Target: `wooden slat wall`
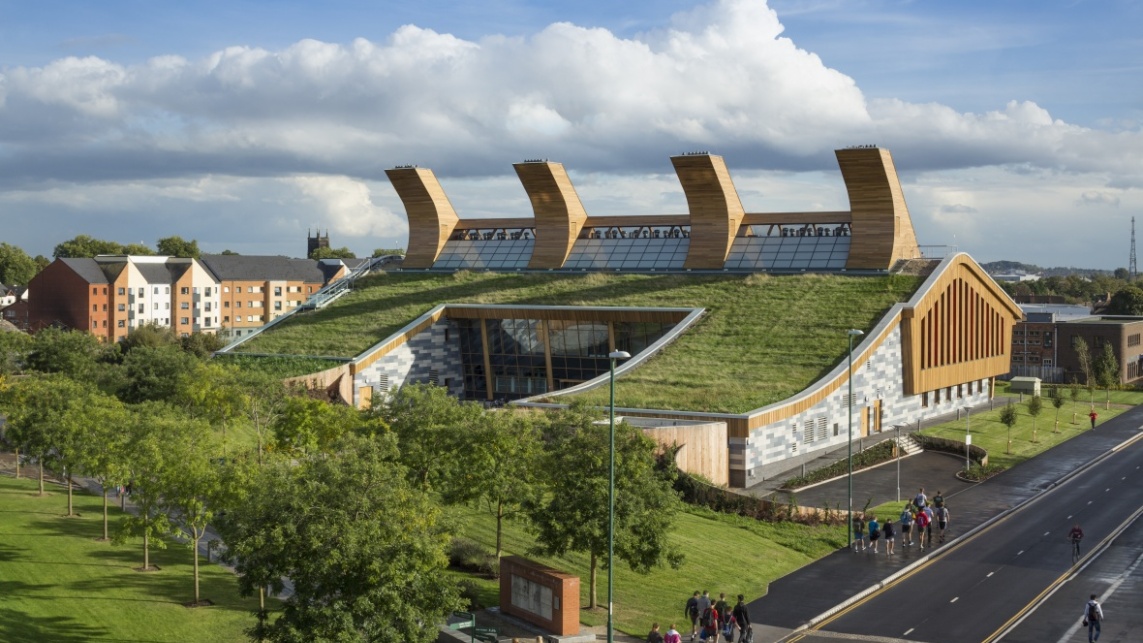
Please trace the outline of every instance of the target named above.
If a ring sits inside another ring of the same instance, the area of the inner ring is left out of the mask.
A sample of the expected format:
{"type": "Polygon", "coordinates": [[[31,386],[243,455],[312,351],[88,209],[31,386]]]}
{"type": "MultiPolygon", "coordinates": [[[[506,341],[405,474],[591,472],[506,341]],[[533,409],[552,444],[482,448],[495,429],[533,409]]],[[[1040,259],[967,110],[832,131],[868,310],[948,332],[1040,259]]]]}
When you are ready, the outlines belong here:
{"type": "Polygon", "coordinates": [[[729,457],[727,429],[720,423],[696,425],[668,426],[651,428],[639,427],[643,434],[649,437],[658,444],[666,448],[682,445],[676,457],[676,462],[681,470],[690,473],[704,476],[716,485],[729,485],[729,457]]]}
{"type": "Polygon", "coordinates": [[[775,225],[780,224],[793,225],[850,223],[852,219],[852,213],[848,211],[823,211],[819,212],[802,212],[746,213],[741,221],[742,225],[775,225]]]}
{"type": "Polygon", "coordinates": [[[527,162],[513,165],[531,202],[534,214],[536,239],[532,256],[528,266],[529,269],[557,269],[562,268],[587,217],[585,210],[562,164],[549,162],[527,162]]]}
{"type": "Polygon", "coordinates": [[[914,395],[987,377],[994,377],[1010,371],[1011,329],[1023,316],[1019,308],[970,258],[962,256],[941,275],[917,306],[906,312],[902,323],[905,385],[906,393],[914,395]]]}
{"type": "Polygon", "coordinates": [[[846,187],[850,203],[852,219],[852,237],[847,269],[888,269],[899,259],[920,258],[920,251],[892,158],[887,150],[876,148],[855,148],[835,151],[846,187]]]}
{"type": "Polygon", "coordinates": [[[728,256],[730,248],[737,233],[744,215],[744,210],[722,156],[701,154],[670,157],[687,199],[691,225],[689,252],[683,267],[691,269],[722,269],[728,256]]]}
{"type": "Polygon", "coordinates": [[[530,217],[517,217],[515,218],[491,218],[469,219],[461,219],[455,227],[455,230],[501,229],[531,228],[535,226],[535,219],[530,217]]]}
{"type": "Polygon", "coordinates": [[[394,168],[385,171],[406,209],[409,227],[408,247],[402,266],[407,268],[426,269],[433,265],[458,222],[456,212],[432,171],[426,168],[394,168]]]}

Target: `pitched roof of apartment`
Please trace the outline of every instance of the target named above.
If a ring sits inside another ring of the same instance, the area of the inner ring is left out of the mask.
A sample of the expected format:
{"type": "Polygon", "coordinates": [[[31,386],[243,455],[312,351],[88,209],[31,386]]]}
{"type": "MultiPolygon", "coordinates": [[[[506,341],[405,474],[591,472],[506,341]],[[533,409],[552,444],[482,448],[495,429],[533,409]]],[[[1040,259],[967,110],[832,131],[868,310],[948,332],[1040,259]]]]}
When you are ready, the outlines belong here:
{"type": "Polygon", "coordinates": [[[78,275],[89,283],[94,283],[105,284],[109,283],[108,277],[93,258],[61,258],[60,261],[78,275]]]}
{"type": "Polygon", "coordinates": [[[310,259],[297,259],[281,256],[211,255],[204,254],[200,258],[201,263],[220,281],[298,281],[310,283],[325,283],[327,277],[318,262],[310,259]]]}

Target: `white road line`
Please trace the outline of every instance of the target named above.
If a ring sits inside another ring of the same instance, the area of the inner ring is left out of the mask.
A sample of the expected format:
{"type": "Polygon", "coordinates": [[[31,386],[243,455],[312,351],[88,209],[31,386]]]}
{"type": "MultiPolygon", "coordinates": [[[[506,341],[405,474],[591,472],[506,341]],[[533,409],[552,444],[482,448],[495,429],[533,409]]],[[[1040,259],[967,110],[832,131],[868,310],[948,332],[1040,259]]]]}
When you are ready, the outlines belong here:
{"type": "Polygon", "coordinates": [[[913,632],[915,628],[910,628],[910,629],[906,631],[901,635],[903,636],[907,636],[912,632],[913,632]]]}
{"type": "Polygon", "coordinates": [[[1050,532],[1046,532],[1042,535],[1047,536],[1051,533],[1050,532]]]}
{"type": "Polygon", "coordinates": [[[1017,556],[1022,555],[1024,552],[1024,550],[1022,550],[1018,552],[1017,556]]]}
{"type": "Polygon", "coordinates": [[[1067,516],[1067,520],[1070,520],[1072,517],[1072,515],[1068,515],[1070,516],[1067,516]]]}
{"type": "Polygon", "coordinates": [[[953,597],[955,598],[951,599],[950,603],[955,603],[960,598],[958,597],[953,597]]]}
{"type": "Polygon", "coordinates": [[[1092,501],[1088,501],[1087,504],[1087,505],[1091,505],[1092,503],[1092,501]]]}
{"type": "Polygon", "coordinates": [[[995,572],[990,572],[986,575],[986,579],[988,577],[992,577],[995,572]]]}
{"type": "Polygon", "coordinates": [[[1110,488],[1108,488],[1104,490],[1106,491],[1104,492],[1109,492],[1110,490],[1110,488]]]}

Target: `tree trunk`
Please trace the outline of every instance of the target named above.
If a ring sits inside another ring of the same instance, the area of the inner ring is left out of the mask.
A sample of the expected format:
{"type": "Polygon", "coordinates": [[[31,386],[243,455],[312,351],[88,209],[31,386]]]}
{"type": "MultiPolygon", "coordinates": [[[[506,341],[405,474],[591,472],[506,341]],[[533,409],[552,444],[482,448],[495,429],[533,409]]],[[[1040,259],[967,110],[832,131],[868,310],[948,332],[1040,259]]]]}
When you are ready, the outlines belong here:
{"type": "Polygon", "coordinates": [[[108,500],[106,486],[102,486],[103,512],[103,534],[102,541],[109,541],[108,512],[108,500]]]}
{"type": "Polygon", "coordinates": [[[258,433],[258,438],[257,461],[259,466],[261,467],[263,463],[263,440],[261,430],[258,433]]]}
{"type": "Polygon", "coordinates": [[[15,478],[20,480],[20,451],[18,447],[15,450],[15,478]]]}
{"type": "Polygon", "coordinates": [[[44,482],[44,469],[42,456],[39,462],[39,495],[41,496],[45,495],[44,482]]]}
{"type": "Polygon", "coordinates": [[[497,511],[496,552],[496,557],[498,561],[501,557],[502,547],[502,524],[504,515],[503,500],[498,500],[497,511]]]}
{"type": "Polygon", "coordinates": [[[146,525],[144,528],[143,540],[144,556],[144,562],[143,571],[146,571],[150,569],[149,558],[149,531],[146,525]]]}
{"type": "Polygon", "coordinates": [[[67,517],[74,517],[73,505],[72,482],[72,475],[69,469],[67,476],[67,517]]]}
{"type": "Polygon", "coordinates": [[[194,587],[194,603],[197,607],[200,601],[199,567],[199,554],[198,545],[202,535],[197,535],[194,540],[193,557],[194,587]]]}
{"type": "Polygon", "coordinates": [[[589,602],[588,609],[594,609],[597,605],[596,598],[597,576],[597,555],[593,552],[590,557],[589,592],[589,602]]]}

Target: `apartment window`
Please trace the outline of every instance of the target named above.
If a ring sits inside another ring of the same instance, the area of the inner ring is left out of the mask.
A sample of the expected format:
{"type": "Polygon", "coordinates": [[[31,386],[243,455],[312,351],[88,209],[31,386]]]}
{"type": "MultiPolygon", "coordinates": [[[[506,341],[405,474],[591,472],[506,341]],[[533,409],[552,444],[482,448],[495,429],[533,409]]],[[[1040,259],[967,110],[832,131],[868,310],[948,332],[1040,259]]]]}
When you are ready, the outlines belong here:
{"type": "Polygon", "coordinates": [[[957,384],[957,398],[963,398],[963,394],[962,385],[957,384]]]}
{"type": "Polygon", "coordinates": [[[102,288],[102,293],[103,295],[107,295],[108,293],[108,289],[109,288],[106,287],[102,288]]]}
{"type": "Polygon", "coordinates": [[[230,288],[227,286],[228,287],[223,287],[222,290],[224,293],[228,293],[230,292],[230,288]]]}
{"type": "MultiPolygon", "coordinates": [[[[139,288],[138,289],[138,296],[140,296],[141,297],[145,295],[145,288],[141,287],[139,288]]],[[[157,292],[157,287],[156,290],[157,292]]]]}
{"type": "Polygon", "coordinates": [[[922,394],[922,398],[921,402],[922,404],[922,408],[927,408],[929,405],[929,396],[927,392],[923,393],[922,394]]]}
{"type": "Polygon", "coordinates": [[[125,326],[125,320],[121,319],[117,321],[117,327],[122,328],[126,327],[125,326]]]}
{"type": "Polygon", "coordinates": [[[835,422],[833,425],[833,436],[838,438],[839,434],[839,424],[835,422]]]}
{"type": "Polygon", "coordinates": [[[118,311],[123,312],[127,309],[124,303],[119,303],[117,306],[118,311]]]}
{"type": "Polygon", "coordinates": [[[210,311],[212,310],[211,306],[211,302],[206,302],[205,305],[205,311],[209,312],[210,311]]]}
{"type": "Polygon", "coordinates": [[[282,288],[280,287],[274,287],[274,295],[277,296],[281,296],[282,294],[282,288]]]}
{"type": "Polygon", "coordinates": [[[311,286],[307,286],[307,292],[308,294],[312,294],[313,292],[313,287],[311,286]]]}
{"type": "Polygon", "coordinates": [[[210,327],[211,323],[211,318],[205,316],[203,326],[206,327],[210,327]]]}
{"type": "Polygon", "coordinates": [[[222,304],[223,308],[229,308],[230,306],[230,302],[228,301],[223,301],[222,304]]]}
{"type": "Polygon", "coordinates": [[[156,295],[160,294],[159,293],[159,287],[155,286],[153,290],[153,293],[156,295]]]}
{"type": "Polygon", "coordinates": [[[185,325],[189,324],[189,318],[187,317],[184,317],[180,318],[180,323],[181,325],[185,325]]]}
{"type": "Polygon", "coordinates": [[[180,309],[185,310],[189,310],[189,302],[183,301],[184,302],[180,302],[180,309]]]}
{"type": "Polygon", "coordinates": [[[122,287],[118,287],[117,294],[121,296],[126,294],[125,290],[126,289],[122,287]]]}
{"type": "Polygon", "coordinates": [[[153,310],[158,310],[159,308],[159,304],[158,302],[154,302],[153,305],[153,310]]]}
{"type": "Polygon", "coordinates": [[[1136,333],[1138,334],[1133,334],[1128,336],[1127,340],[1127,344],[1129,347],[1136,346],[1140,345],[1140,334],[1136,333]]]}
{"type": "Polygon", "coordinates": [[[1054,360],[1045,358],[1042,363],[1043,367],[1048,368],[1052,367],[1053,365],[1053,361],[1054,360]]]}
{"type": "Polygon", "coordinates": [[[263,302],[259,300],[254,300],[249,302],[251,308],[262,308],[263,306],[263,302]]]}
{"type": "Polygon", "coordinates": [[[193,293],[197,295],[198,293],[199,295],[199,287],[193,287],[193,293]]]}
{"type": "Polygon", "coordinates": [[[108,310],[107,305],[108,304],[102,304],[102,311],[105,312],[108,310]]]}
{"type": "Polygon", "coordinates": [[[280,301],[275,301],[274,304],[274,308],[277,312],[282,310],[282,302],[280,301]]]}
{"type": "Polygon", "coordinates": [[[263,287],[259,286],[251,286],[249,292],[254,293],[262,293],[263,291],[263,287]]]}
{"type": "Polygon", "coordinates": [[[237,308],[241,308],[242,306],[242,302],[240,301],[235,301],[235,307],[237,308]]]}
{"type": "Polygon", "coordinates": [[[188,295],[190,294],[189,289],[188,287],[182,287],[180,290],[180,294],[184,295],[188,295]]]}
{"type": "Polygon", "coordinates": [[[94,295],[98,295],[98,288],[94,287],[93,286],[92,293],[94,295]]]}
{"type": "Polygon", "coordinates": [[[934,392],[934,404],[935,404],[939,405],[941,400],[941,394],[940,396],[941,390],[937,388],[934,392]]]}
{"type": "Polygon", "coordinates": [[[255,320],[253,315],[249,315],[247,318],[247,322],[249,323],[253,323],[255,320]]]}
{"type": "Polygon", "coordinates": [[[107,320],[102,320],[102,326],[103,328],[107,328],[107,320]]]}
{"type": "Polygon", "coordinates": [[[92,307],[92,312],[98,312],[98,304],[93,304],[92,307]]]}
{"type": "MultiPolygon", "coordinates": [[[[168,286],[164,288],[165,295],[166,294],[170,294],[170,287],[168,286]]],[[[157,293],[157,288],[156,290],[156,295],[157,293]]]]}
{"type": "Polygon", "coordinates": [[[94,329],[98,328],[98,322],[94,320],[92,322],[92,328],[94,329]]]}
{"type": "Polygon", "coordinates": [[[168,301],[169,302],[164,302],[164,310],[169,310],[170,308],[170,302],[168,301]]]}

